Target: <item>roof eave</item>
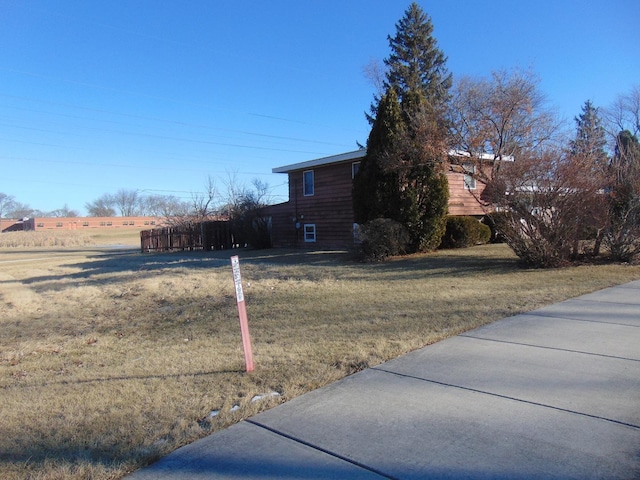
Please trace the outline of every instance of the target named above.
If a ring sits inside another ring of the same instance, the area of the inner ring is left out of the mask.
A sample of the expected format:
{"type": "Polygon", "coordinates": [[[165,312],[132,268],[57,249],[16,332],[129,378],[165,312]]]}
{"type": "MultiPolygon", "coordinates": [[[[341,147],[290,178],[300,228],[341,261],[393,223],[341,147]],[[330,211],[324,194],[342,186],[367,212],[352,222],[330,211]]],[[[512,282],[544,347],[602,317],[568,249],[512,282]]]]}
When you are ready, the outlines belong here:
{"type": "Polygon", "coordinates": [[[287,173],[292,171],[308,169],[328,165],[352,161],[362,159],[366,154],[366,149],[360,149],[355,151],[345,153],[316,159],[312,160],[289,165],[273,168],[271,173],[287,173]]]}

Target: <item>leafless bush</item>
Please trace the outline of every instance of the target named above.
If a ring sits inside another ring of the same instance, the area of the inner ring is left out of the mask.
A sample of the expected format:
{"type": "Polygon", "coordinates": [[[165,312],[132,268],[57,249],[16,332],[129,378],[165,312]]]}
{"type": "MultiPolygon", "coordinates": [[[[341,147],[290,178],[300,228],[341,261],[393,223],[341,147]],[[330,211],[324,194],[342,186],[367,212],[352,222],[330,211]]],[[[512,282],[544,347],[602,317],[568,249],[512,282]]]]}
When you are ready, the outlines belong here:
{"type": "Polygon", "coordinates": [[[618,135],[616,143],[616,151],[610,169],[610,178],[607,191],[608,223],[605,237],[605,241],[608,246],[614,259],[627,262],[633,260],[640,252],[640,145],[636,136],[626,129],[618,135]]]}
{"type": "Polygon", "coordinates": [[[524,157],[511,164],[505,164],[488,185],[485,195],[499,213],[493,217],[497,229],[517,255],[528,265],[538,267],[554,267],[563,265],[587,253],[583,241],[589,236],[589,230],[600,230],[606,222],[607,211],[602,186],[604,181],[602,172],[593,171],[585,166],[584,159],[556,150],[547,149],[537,154],[524,157]]]}

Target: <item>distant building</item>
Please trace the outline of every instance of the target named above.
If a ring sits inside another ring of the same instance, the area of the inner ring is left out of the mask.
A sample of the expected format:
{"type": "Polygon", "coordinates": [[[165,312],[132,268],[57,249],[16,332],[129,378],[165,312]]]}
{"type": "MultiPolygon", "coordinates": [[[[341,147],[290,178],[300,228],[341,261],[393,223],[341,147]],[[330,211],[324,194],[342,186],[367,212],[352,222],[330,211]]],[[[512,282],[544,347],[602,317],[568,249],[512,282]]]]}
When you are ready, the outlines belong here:
{"type": "Polygon", "coordinates": [[[19,231],[23,230],[23,219],[14,219],[2,218],[0,221],[0,231],[3,232],[19,231]]]}
{"type": "MultiPolygon", "coordinates": [[[[115,229],[122,228],[143,230],[155,228],[164,224],[164,219],[155,217],[149,217],[138,216],[134,217],[39,217],[23,219],[17,223],[23,228],[14,228],[14,230],[77,230],[100,229],[115,229]]],[[[3,231],[9,231],[5,227],[5,219],[2,223],[3,231]]]]}

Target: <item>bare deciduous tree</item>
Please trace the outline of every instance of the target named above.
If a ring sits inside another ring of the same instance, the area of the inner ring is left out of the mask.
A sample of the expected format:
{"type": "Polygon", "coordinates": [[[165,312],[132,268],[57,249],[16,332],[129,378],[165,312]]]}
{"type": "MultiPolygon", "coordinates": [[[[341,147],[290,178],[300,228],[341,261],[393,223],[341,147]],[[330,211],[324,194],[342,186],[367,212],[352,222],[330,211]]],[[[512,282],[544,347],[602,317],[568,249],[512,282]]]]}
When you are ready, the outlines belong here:
{"type": "Polygon", "coordinates": [[[627,94],[619,95],[610,107],[604,111],[608,126],[607,130],[612,139],[616,139],[619,133],[626,130],[636,136],[640,134],[640,85],[634,85],[627,94]]]}
{"type": "Polygon", "coordinates": [[[50,212],[48,212],[46,216],[54,217],[55,218],[74,217],[78,217],[78,212],[74,210],[69,208],[67,204],[65,204],[62,208],[54,210],[50,212]]]}
{"type": "Polygon", "coordinates": [[[113,201],[115,206],[119,211],[121,216],[125,217],[138,215],[139,211],[139,195],[137,190],[119,189],[113,196],[113,201]]]}
{"type": "Polygon", "coordinates": [[[35,210],[28,205],[17,201],[12,201],[7,209],[6,215],[12,218],[21,218],[32,217],[36,216],[40,212],[35,210]]]}
{"type": "Polygon", "coordinates": [[[7,213],[11,208],[14,201],[14,197],[10,195],[0,192],[0,234],[2,231],[2,219],[7,213]]]}
{"type": "Polygon", "coordinates": [[[199,192],[193,192],[189,201],[180,201],[174,198],[164,204],[163,216],[165,223],[171,226],[176,226],[193,225],[207,220],[218,213],[220,198],[218,190],[216,186],[215,178],[210,175],[206,178],[203,186],[203,190],[199,192]]]}
{"type": "Polygon", "coordinates": [[[375,90],[375,98],[381,98],[385,91],[385,83],[388,69],[382,61],[377,59],[372,58],[363,68],[363,73],[366,79],[371,83],[375,90]]]}
{"type": "Polygon", "coordinates": [[[267,248],[271,246],[271,221],[269,216],[265,215],[264,209],[269,203],[269,188],[268,184],[258,179],[252,180],[252,188],[248,188],[237,185],[231,189],[235,195],[228,204],[228,214],[230,219],[239,238],[239,243],[243,244],[247,244],[255,248],[267,248]]]}
{"type": "Polygon", "coordinates": [[[490,78],[476,79],[465,77],[457,81],[452,90],[449,118],[451,133],[451,149],[463,152],[469,156],[465,158],[459,157],[461,162],[474,164],[476,179],[486,184],[501,165],[499,161],[508,157],[517,157],[525,156],[555,140],[560,125],[552,111],[547,106],[545,97],[538,88],[538,79],[532,72],[526,71],[514,70],[494,72],[490,78]]]}
{"type": "Polygon", "coordinates": [[[140,202],[141,208],[143,214],[155,217],[163,217],[167,218],[182,217],[186,215],[190,206],[188,202],[185,202],[172,195],[148,195],[147,197],[142,197],[140,202]]]}
{"type": "Polygon", "coordinates": [[[114,200],[112,195],[108,194],[104,194],[92,202],[85,203],[85,208],[90,216],[97,217],[108,217],[115,216],[116,212],[114,208],[114,200]]]}

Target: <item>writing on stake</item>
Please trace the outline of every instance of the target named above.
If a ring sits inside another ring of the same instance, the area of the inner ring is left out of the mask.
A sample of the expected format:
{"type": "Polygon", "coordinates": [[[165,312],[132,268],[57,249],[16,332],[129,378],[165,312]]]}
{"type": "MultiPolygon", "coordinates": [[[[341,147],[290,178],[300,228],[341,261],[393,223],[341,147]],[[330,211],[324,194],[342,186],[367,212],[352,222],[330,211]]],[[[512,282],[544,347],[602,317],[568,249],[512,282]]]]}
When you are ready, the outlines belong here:
{"type": "Polygon", "coordinates": [[[254,369],[253,357],[247,317],[246,308],[242,286],[242,281],[238,256],[231,256],[231,262],[238,310],[241,332],[245,361],[246,371],[251,373],[254,369]]]}

